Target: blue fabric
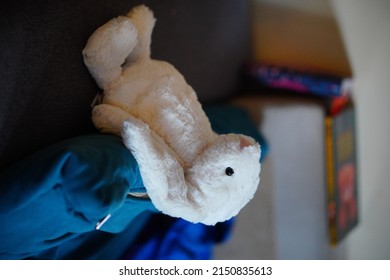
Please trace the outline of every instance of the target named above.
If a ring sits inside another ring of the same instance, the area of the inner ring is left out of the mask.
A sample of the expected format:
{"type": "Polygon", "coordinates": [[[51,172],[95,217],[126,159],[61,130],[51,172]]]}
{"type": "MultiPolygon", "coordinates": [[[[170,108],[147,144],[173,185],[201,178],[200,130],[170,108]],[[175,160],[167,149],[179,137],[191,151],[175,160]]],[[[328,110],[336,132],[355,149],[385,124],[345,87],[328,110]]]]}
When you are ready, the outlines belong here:
{"type": "Polygon", "coordinates": [[[121,259],[131,259],[142,260],[146,259],[161,260],[205,260],[213,258],[213,249],[216,243],[220,243],[226,241],[230,236],[234,222],[234,218],[222,223],[218,223],[214,226],[208,226],[201,224],[194,224],[181,219],[174,218],[157,214],[154,214],[140,234],[124,254],[121,259]]]}
{"type": "MultiPolygon", "coordinates": [[[[118,137],[107,135],[98,134],[82,136],[67,140],[42,150],[0,173],[0,259],[115,259],[122,258],[145,259],[208,259],[212,257],[212,250],[215,243],[229,238],[234,219],[211,227],[200,224],[193,224],[180,219],[171,218],[158,213],[150,200],[132,198],[127,196],[128,192],[145,192],[136,160],[118,137]],[[103,219],[110,213],[111,217],[98,231],[94,227],[103,219]]],[[[219,133],[241,133],[254,137],[262,145],[262,160],[268,151],[267,144],[245,110],[231,106],[208,106],[205,110],[215,131],[219,133]]]]}
{"type": "Polygon", "coordinates": [[[124,146],[118,137],[106,135],[87,135],[71,139],[50,147],[35,154],[0,174],[0,258],[7,259],[30,257],[76,238],[81,234],[95,231],[95,225],[109,214],[113,215],[99,230],[117,234],[122,231],[141,213],[145,211],[157,211],[150,200],[144,200],[127,197],[127,192],[145,192],[137,163],[132,155],[124,146]]]}
{"type": "Polygon", "coordinates": [[[152,215],[153,211],[144,211],[133,219],[130,218],[128,225],[122,232],[116,233],[105,232],[96,230],[80,234],[76,234],[72,239],[60,243],[56,246],[46,250],[43,250],[29,257],[31,259],[68,259],[73,260],[77,259],[82,260],[113,260],[120,259],[126,249],[132,246],[134,241],[152,215]]]}

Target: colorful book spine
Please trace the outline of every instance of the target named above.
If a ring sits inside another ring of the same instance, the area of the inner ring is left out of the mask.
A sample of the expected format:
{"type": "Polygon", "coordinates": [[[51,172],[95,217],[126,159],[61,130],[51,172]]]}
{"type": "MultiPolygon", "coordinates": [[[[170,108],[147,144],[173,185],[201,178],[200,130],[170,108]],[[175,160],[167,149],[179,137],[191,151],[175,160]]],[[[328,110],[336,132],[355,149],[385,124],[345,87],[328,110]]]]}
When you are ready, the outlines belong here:
{"type": "Polygon", "coordinates": [[[323,75],[309,72],[293,70],[293,69],[269,65],[256,62],[247,63],[244,68],[245,76],[253,86],[257,86],[290,91],[317,95],[325,97],[340,97],[346,95],[351,91],[352,83],[351,79],[327,75],[323,75]]]}
{"type": "Polygon", "coordinates": [[[355,227],[358,222],[358,208],[357,175],[356,145],[355,124],[355,114],[353,104],[349,103],[346,107],[335,115],[328,115],[325,120],[326,165],[327,177],[327,204],[330,245],[336,245],[355,227]]]}

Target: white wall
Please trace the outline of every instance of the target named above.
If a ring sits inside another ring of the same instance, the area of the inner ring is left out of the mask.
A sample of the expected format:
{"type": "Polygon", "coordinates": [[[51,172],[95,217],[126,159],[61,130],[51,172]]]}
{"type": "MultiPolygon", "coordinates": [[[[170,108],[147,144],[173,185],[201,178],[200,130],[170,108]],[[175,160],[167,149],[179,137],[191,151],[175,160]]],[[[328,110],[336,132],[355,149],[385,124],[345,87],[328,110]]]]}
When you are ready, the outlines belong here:
{"type": "Polygon", "coordinates": [[[356,83],[355,93],[357,106],[358,128],[358,148],[360,164],[360,187],[361,219],[359,227],[351,233],[348,239],[349,258],[356,259],[390,259],[390,126],[389,122],[390,118],[390,0],[331,0],[338,18],[352,66],[356,83]]]}

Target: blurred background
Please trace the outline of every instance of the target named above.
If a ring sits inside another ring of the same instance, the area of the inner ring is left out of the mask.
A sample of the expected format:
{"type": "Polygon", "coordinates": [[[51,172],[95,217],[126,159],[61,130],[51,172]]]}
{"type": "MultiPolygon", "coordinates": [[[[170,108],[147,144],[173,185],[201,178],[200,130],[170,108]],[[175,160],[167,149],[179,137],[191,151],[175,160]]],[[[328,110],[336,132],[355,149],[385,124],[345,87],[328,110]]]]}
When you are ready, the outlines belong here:
{"type": "MultiPolygon", "coordinates": [[[[390,2],[386,0],[252,0],[252,41],[255,59],[271,58],[272,63],[282,62],[294,67],[298,66],[320,68],[338,75],[353,77],[354,85],[353,96],[356,113],[356,138],[358,165],[358,202],[359,222],[337,246],[330,247],[327,237],[327,227],[324,221],[326,213],[323,203],[325,197],[323,147],[323,135],[318,126],[323,117],[317,105],[298,102],[281,105],[259,101],[265,107],[261,112],[260,128],[270,144],[270,152],[262,167],[261,186],[254,200],[239,214],[232,238],[226,243],[217,247],[215,251],[216,258],[223,259],[372,259],[390,259],[390,183],[388,138],[390,134],[390,126],[386,123],[390,118],[390,80],[388,76],[390,72],[390,2]],[[290,33],[290,27],[295,24],[300,27],[301,33],[290,33]],[[314,24],[305,24],[299,20],[300,16],[309,18],[314,24]],[[301,120],[298,125],[293,122],[294,117],[301,120]],[[301,49],[301,54],[294,53],[296,47],[301,49]],[[323,27],[318,34],[314,26],[323,27]],[[336,39],[332,36],[340,36],[340,40],[336,39]],[[313,46],[307,41],[314,41],[313,46]]],[[[242,99],[241,104],[249,104],[242,99]]]]}

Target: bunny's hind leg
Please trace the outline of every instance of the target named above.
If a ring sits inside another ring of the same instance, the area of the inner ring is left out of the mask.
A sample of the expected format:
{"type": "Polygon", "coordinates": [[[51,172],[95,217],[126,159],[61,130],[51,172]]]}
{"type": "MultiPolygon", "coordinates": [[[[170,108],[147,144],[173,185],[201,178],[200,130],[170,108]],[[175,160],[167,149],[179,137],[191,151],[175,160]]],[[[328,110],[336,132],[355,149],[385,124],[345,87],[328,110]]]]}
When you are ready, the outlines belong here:
{"type": "Polygon", "coordinates": [[[84,62],[100,88],[105,90],[117,80],[122,73],[122,65],[125,61],[127,57],[133,50],[137,42],[137,30],[128,17],[120,16],[109,21],[94,32],[89,39],[82,53],[83,53],[84,62]]]}
{"type": "Polygon", "coordinates": [[[129,55],[126,60],[127,64],[141,59],[145,59],[150,58],[150,49],[152,32],[155,24],[155,19],[153,13],[149,8],[144,5],[139,5],[130,10],[126,16],[131,20],[137,30],[138,34],[137,43],[133,50],[129,55]]]}

